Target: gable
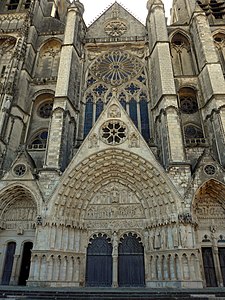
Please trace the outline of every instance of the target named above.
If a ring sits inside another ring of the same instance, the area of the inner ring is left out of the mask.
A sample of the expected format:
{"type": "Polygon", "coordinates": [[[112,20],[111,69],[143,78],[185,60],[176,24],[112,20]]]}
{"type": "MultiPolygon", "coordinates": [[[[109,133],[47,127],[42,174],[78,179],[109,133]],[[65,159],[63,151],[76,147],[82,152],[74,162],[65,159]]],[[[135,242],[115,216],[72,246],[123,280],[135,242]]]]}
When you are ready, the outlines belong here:
{"type": "Polygon", "coordinates": [[[124,38],[129,37],[141,37],[145,36],[145,26],[133,16],[125,9],[119,4],[116,1],[112,6],[101,15],[88,29],[86,39],[95,38],[95,39],[102,38],[116,38],[120,37],[120,36],[124,38]]]}

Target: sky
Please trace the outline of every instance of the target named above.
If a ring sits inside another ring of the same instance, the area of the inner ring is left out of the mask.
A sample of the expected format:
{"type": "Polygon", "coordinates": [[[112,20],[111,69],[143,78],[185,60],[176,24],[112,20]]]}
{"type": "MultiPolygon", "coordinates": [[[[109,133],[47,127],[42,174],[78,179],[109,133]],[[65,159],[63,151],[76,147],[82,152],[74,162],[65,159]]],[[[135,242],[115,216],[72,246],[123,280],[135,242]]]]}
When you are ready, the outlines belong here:
{"type": "MultiPolygon", "coordinates": [[[[87,25],[89,25],[111,5],[116,1],[113,0],[80,0],[84,5],[85,9],[84,18],[87,25]]],[[[136,17],[145,24],[145,20],[147,15],[147,11],[146,6],[147,0],[117,0],[117,2],[121,4],[136,17]]],[[[163,0],[165,6],[166,16],[169,17],[170,13],[170,9],[172,4],[172,0],[163,0]]]]}

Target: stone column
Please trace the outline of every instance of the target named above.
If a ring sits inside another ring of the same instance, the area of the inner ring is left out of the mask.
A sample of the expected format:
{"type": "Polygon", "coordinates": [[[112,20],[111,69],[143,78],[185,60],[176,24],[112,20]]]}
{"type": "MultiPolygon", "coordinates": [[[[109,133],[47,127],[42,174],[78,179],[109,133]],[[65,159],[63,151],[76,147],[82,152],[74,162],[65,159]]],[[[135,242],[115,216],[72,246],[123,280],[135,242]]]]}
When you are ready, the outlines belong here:
{"type": "Polygon", "coordinates": [[[112,287],[114,288],[118,287],[118,236],[116,232],[114,232],[113,235],[113,240],[112,238],[113,246],[113,250],[112,255],[113,263],[112,280],[112,287]]]}
{"type": "Polygon", "coordinates": [[[10,281],[10,285],[17,285],[18,281],[17,271],[18,265],[18,261],[20,257],[20,255],[14,255],[14,258],[12,270],[10,281]]]}
{"type": "Polygon", "coordinates": [[[147,4],[148,11],[149,11],[147,19],[147,26],[149,38],[149,49],[150,53],[149,60],[149,66],[151,77],[151,95],[153,110],[153,115],[156,129],[158,133],[160,148],[162,153],[161,158],[163,163],[167,168],[170,164],[177,163],[183,163],[185,159],[181,125],[181,121],[179,116],[178,107],[177,95],[175,87],[173,72],[168,36],[164,8],[164,6],[161,0],[149,0],[147,4]]]}
{"type": "Polygon", "coordinates": [[[201,86],[203,103],[202,106],[202,114],[204,122],[209,126],[208,131],[210,131],[214,134],[207,136],[211,140],[211,144],[213,144],[213,148],[221,164],[225,166],[225,153],[224,149],[225,137],[225,123],[224,119],[225,115],[224,111],[225,101],[225,89],[223,72],[217,55],[212,35],[212,32],[209,23],[205,14],[199,6],[197,6],[192,16],[190,27],[194,46],[199,68],[199,73],[198,78],[201,86]]]}
{"type": "Polygon", "coordinates": [[[67,157],[68,143],[72,147],[71,141],[73,140],[73,136],[68,136],[67,134],[69,129],[68,120],[69,117],[67,113],[69,110],[72,117],[76,118],[78,111],[78,99],[76,99],[77,91],[81,87],[76,84],[75,72],[76,73],[82,70],[76,70],[76,66],[82,64],[80,63],[81,57],[81,52],[80,47],[82,47],[81,41],[79,37],[81,33],[80,25],[83,21],[82,16],[84,11],[83,6],[79,1],[73,1],[70,6],[67,12],[64,41],[62,46],[60,60],[55,96],[53,107],[52,116],[50,123],[45,163],[45,168],[57,169],[64,170],[69,162],[69,158],[67,157]]]}

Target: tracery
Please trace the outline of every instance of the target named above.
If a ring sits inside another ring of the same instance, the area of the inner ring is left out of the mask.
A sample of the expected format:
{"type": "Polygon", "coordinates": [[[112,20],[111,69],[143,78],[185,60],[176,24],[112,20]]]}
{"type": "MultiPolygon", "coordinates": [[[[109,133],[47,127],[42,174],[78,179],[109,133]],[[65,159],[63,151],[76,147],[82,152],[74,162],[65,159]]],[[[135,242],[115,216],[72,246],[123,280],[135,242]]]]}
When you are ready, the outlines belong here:
{"type": "Polygon", "coordinates": [[[150,138],[149,99],[146,84],[146,78],[143,63],[136,57],[127,52],[118,50],[106,53],[96,59],[89,71],[86,81],[86,87],[87,89],[85,93],[84,104],[84,129],[83,133],[85,138],[112,96],[112,88],[116,86],[117,90],[118,99],[124,109],[129,115],[136,126],[142,134],[146,141],[148,142],[150,138]]]}

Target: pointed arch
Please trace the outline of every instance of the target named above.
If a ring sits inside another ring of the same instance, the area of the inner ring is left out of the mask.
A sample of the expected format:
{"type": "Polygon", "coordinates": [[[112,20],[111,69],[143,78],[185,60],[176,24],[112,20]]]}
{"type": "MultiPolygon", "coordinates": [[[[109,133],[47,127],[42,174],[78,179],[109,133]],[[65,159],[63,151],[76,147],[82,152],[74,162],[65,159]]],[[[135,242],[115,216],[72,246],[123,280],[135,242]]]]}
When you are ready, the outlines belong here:
{"type": "Polygon", "coordinates": [[[86,277],[86,286],[106,286],[111,287],[112,283],[112,251],[113,247],[112,246],[111,239],[105,234],[100,233],[98,234],[94,234],[90,240],[87,249],[86,277]]]}
{"type": "Polygon", "coordinates": [[[119,286],[125,287],[126,286],[145,286],[144,259],[144,248],[141,239],[137,234],[131,232],[127,232],[129,233],[123,235],[120,239],[118,250],[118,280],[119,286]]]}
{"type": "MultiPolygon", "coordinates": [[[[180,200],[168,178],[148,161],[128,151],[117,149],[107,149],[109,150],[99,152],[88,157],[69,170],[62,181],[50,202],[49,213],[56,221],[59,217],[61,223],[75,223],[90,226],[96,219],[96,213],[99,219],[105,219],[101,215],[108,217],[107,207],[102,212],[98,210],[95,213],[95,207],[91,210],[90,204],[97,205],[100,198],[103,193],[107,192],[106,187],[111,189],[110,197],[105,197],[104,205],[107,206],[109,201],[116,203],[127,197],[118,195],[122,195],[120,191],[124,191],[125,195],[130,195],[128,198],[132,205],[127,202],[125,204],[132,207],[129,210],[129,216],[134,215],[138,218],[150,223],[154,224],[158,222],[161,224],[172,220],[180,200]],[[139,207],[136,211],[133,207],[139,207]],[[115,200],[111,195],[115,195],[115,200]]],[[[121,209],[115,217],[116,218],[122,217],[123,212],[121,209]]],[[[126,216],[124,211],[123,219],[126,216]]]]}
{"type": "Polygon", "coordinates": [[[36,70],[36,76],[44,78],[55,77],[57,76],[60,58],[61,47],[62,43],[60,40],[53,38],[55,39],[50,39],[46,41],[45,42],[45,43],[41,45],[38,58],[36,70]]]}
{"type": "Polygon", "coordinates": [[[7,224],[13,223],[16,227],[18,222],[28,222],[29,228],[34,228],[37,214],[40,209],[40,205],[37,201],[33,193],[26,187],[17,184],[4,189],[0,194],[0,214],[1,226],[3,229],[7,228],[7,224]]]}
{"type": "Polygon", "coordinates": [[[225,32],[223,31],[217,31],[213,33],[213,38],[215,47],[217,51],[219,62],[220,62],[223,73],[225,74],[225,32]]]}
{"type": "Polygon", "coordinates": [[[192,204],[192,213],[198,218],[208,217],[213,218],[218,218],[219,216],[223,218],[223,216],[225,212],[225,184],[215,179],[211,179],[209,180],[204,182],[198,189],[195,194],[192,204]],[[213,210],[208,209],[208,210],[204,209],[200,209],[205,205],[209,207],[209,205],[213,205],[215,209],[213,210]]]}
{"type": "Polygon", "coordinates": [[[221,272],[223,281],[225,283],[225,273],[223,268],[225,259],[224,243],[223,236],[225,236],[225,227],[224,223],[225,217],[225,184],[213,178],[212,178],[201,185],[196,192],[193,199],[192,208],[193,217],[198,225],[198,229],[196,232],[196,238],[199,242],[201,250],[204,272],[205,285],[211,287],[221,285],[222,283],[218,277],[217,279],[217,274],[221,272]],[[215,246],[219,251],[219,253],[213,254],[215,246]],[[215,263],[215,259],[219,262],[220,263],[215,263]]]}
{"type": "Polygon", "coordinates": [[[171,48],[172,62],[175,76],[186,75],[193,75],[195,74],[194,69],[194,64],[192,55],[191,50],[191,44],[187,34],[182,31],[179,30],[174,33],[173,34],[171,38],[171,48]]]}

